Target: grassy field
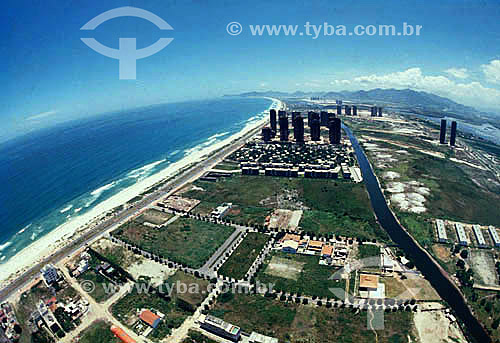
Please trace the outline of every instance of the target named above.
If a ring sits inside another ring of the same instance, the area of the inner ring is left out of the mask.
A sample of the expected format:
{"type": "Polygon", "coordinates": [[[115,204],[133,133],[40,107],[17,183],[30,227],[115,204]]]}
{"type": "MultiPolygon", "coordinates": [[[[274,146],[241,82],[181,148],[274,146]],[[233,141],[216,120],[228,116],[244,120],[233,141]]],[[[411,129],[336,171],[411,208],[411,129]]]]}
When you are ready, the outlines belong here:
{"type": "Polygon", "coordinates": [[[187,292],[183,290],[174,286],[174,291],[172,296],[176,299],[180,298],[182,300],[186,302],[195,308],[199,306],[203,301],[206,297],[208,293],[208,288],[209,282],[203,279],[196,278],[190,274],[185,273],[181,271],[178,271],[166,281],[171,285],[175,285],[178,283],[183,284],[188,286],[187,292]],[[192,287],[192,289],[197,291],[190,291],[188,287],[192,287]]]}
{"type": "Polygon", "coordinates": [[[369,199],[364,184],[357,184],[342,180],[326,180],[314,179],[235,175],[230,178],[222,179],[217,182],[208,182],[198,181],[193,184],[203,189],[190,190],[183,195],[203,201],[196,209],[197,213],[207,214],[216,206],[224,202],[231,202],[235,205],[226,218],[246,223],[263,224],[266,216],[270,214],[274,208],[300,209],[305,207],[309,209],[305,211],[300,226],[306,231],[321,234],[333,234],[386,241],[390,240],[385,231],[381,230],[375,220],[369,199]],[[290,191],[295,193],[298,197],[293,201],[289,201],[285,204],[277,199],[290,191]]]}
{"type": "Polygon", "coordinates": [[[368,258],[372,257],[376,257],[380,256],[380,247],[375,245],[374,245],[363,244],[358,246],[358,253],[357,258],[360,259],[368,258]]]}
{"type": "Polygon", "coordinates": [[[113,335],[110,329],[111,325],[109,323],[102,321],[98,321],[92,323],[89,327],[82,332],[78,341],[80,343],[117,343],[121,341],[113,335]]]}
{"type": "Polygon", "coordinates": [[[208,338],[202,334],[196,331],[192,330],[191,329],[188,333],[188,337],[183,340],[182,343],[217,343],[217,342],[208,338]]]}
{"type": "Polygon", "coordinates": [[[232,227],[199,221],[189,218],[180,218],[167,226],[159,229],[152,229],[142,225],[134,221],[129,222],[113,232],[113,235],[123,240],[139,246],[144,250],[190,266],[196,268],[201,267],[204,263],[232,233],[234,230],[232,227]]]}
{"type": "MultiPolygon", "coordinates": [[[[375,336],[373,332],[366,329],[366,312],[354,313],[350,310],[340,309],[313,308],[308,306],[286,303],[255,295],[238,294],[223,302],[218,302],[212,314],[240,327],[247,332],[256,331],[263,334],[277,338],[281,342],[297,343],[302,342],[354,342],[358,343],[375,342],[375,336]]],[[[377,332],[379,342],[407,342],[407,336],[413,336],[412,313],[392,313],[386,314],[385,329],[377,332]]]]}
{"type": "Polygon", "coordinates": [[[242,279],[269,239],[269,236],[262,234],[250,232],[247,236],[220,269],[219,268],[218,274],[235,278],[237,280],[242,279]]]}
{"type": "Polygon", "coordinates": [[[195,181],[194,185],[204,190],[191,190],[185,193],[185,196],[203,201],[194,211],[204,214],[213,208],[225,202],[232,202],[235,208],[229,213],[228,217],[238,221],[250,223],[263,224],[266,216],[271,212],[272,207],[261,204],[261,200],[274,198],[281,193],[283,189],[293,187],[293,183],[284,178],[272,178],[268,177],[236,175],[230,178],[223,178],[216,182],[195,181]]]}
{"type": "Polygon", "coordinates": [[[340,288],[345,289],[345,280],[328,280],[337,270],[329,266],[319,265],[319,257],[294,254],[290,254],[277,252],[267,257],[265,262],[256,276],[257,280],[262,283],[271,283],[275,284],[274,289],[289,292],[313,296],[334,298],[334,294],[328,288],[340,288]],[[292,273],[289,272],[291,268],[295,271],[292,273]],[[285,273],[285,266],[288,271],[285,273]]]}

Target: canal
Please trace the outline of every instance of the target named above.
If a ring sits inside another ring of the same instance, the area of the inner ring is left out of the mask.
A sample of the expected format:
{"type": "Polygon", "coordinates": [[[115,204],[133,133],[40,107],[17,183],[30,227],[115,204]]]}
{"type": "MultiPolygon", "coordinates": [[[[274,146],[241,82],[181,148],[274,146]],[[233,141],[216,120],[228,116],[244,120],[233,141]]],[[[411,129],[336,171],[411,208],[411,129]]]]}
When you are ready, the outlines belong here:
{"type": "Polygon", "coordinates": [[[462,296],[460,291],[454,285],[451,280],[446,277],[442,270],[426,252],[413,239],[399,223],[388,206],[385,198],[380,188],[378,181],[364,152],[349,127],[342,125],[349,138],[355,151],[363,176],[364,182],[367,188],[374,211],[379,222],[382,227],[389,235],[394,242],[410,257],[416,266],[436,290],[443,300],[445,300],[465,325],[470,334],[480,343],[484,343],[491,342],[491,339],[480,323],[473,315],[469,307],[462,296]]]}

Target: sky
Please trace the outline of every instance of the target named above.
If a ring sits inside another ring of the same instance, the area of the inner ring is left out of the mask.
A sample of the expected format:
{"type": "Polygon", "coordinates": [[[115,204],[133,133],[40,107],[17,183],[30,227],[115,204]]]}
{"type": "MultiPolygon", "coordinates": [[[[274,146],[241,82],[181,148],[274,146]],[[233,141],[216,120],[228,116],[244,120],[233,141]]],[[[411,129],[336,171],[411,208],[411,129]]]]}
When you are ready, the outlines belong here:
{"type": "Polygon", "coordinates": [[[5,18],[0,23],[3,35],[0,47],[0,85],[0,141],[62,121],[112,111],[161,103],[210,98],[254,90],[307,91],[333,91],[384,88],[409,88],[431,92],[464,104],[500,112],[500,1],[464,0],[428,1],[387,0],[383,1],[343,0],[312,1],[164,0],[118,1],[4,0],[0,5],[0,11],[5,18]],[[356,25],[395,25],[398,32],[404,23],[422,26],[419,36],[316,35],[252,35],[250,25],[297,25],[302,33],[307,22],[313,25],[343,25],[351,32],[356,25]],[[158,53],[137,61],[137,80],[119,80],[118,60],[101,55],[84,44],[80,38],[94,38],[103,45],[116,49],[120,38],[137,38],[137,48],[147,47],[161,38],[173,38],[172,42],[158,53]],[[114,18],[101,24],[93,31],[79,30],[83,25],[101,13],[121,6],[133,6],[152,12],[172,26],[173,30],[164,31],[143,18],[129,17],[114,18]],[[238,35],[228,35],[227,27],[230,22],[240,22],[243,31],[238,35]]]}

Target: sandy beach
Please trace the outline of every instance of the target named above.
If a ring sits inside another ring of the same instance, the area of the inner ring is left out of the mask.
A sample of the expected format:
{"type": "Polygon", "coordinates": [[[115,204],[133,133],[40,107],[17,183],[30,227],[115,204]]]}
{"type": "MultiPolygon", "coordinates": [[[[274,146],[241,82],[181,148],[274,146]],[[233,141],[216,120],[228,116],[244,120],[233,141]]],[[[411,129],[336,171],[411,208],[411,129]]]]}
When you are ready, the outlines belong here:
{"type": "MultiPolygon", "coordinates": [[[[74,218],[56,228],[16,254],[13,258],[1,265],[0,274],[0,290],[16,279],[20,277],[33,266],[50,257],[57,251],[71,244],[77,239],[90,231],[105,220],[111,210],[126,203],[158,183],[174,177],[183,171],[205,160],[217,151],[225,147],[259,127],[265,124],[268,120],[268,116],[259,114],[249,119],[242,130],[223,140],[210,144],[215,139],[211,136],[207,141],[194,148],[188,150],[183,158],[155,174],[125,189],[97,205],[90,211],[74,218]]],[[[274,108],[278,109],[282,107],[282,102],[277,99],[270,98],[273,102],[269,109],[274,108]]]]}

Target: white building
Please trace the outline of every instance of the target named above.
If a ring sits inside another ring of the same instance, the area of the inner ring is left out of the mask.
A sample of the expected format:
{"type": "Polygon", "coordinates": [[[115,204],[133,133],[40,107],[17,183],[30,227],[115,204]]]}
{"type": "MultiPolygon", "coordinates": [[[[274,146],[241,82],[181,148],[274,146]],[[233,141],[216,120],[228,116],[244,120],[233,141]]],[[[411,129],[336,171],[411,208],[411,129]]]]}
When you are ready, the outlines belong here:
{"type": "Polygon", "coordinates": [[[481,228],[479,225],[472,225],[473,229],[476,239],[478,242],[478,246],[481,247],[486,247],[486,243],[484,237],[482,233],[481,228]]]}
{"type": "Polygon", "coordinates": [[[495,227],[491,226],[490,225],[488,229],[493,241],[495,246],[498,247],[500,247],[500,239],[498,235],[498,233],[495,227]]]}
{"type": "Polygon", "coordinates": [[[467,246],[469,243],[466,235],[465,230],[462,224],[458,223],[456,223],[455,226],[456,229],[459,242],[459,244],[463,246],[467,246]]]}
{"type": "Polygon", "coordinates": [[[49,286],[53,283],[59,280],[60,276],[58,270],[51,264],[47,264],[40,270],[43,279],[47,286],[49,286]]]}
{"type": "Polygon", "coordinates": [[[232,207],[232,203],[224,203],[220,206],[219,206],[211,212],[211,217],[218,219],[220,219],[229,212],[229,211],[232,207]]]}
{"type": "Polygon", "coordinates": [[[439,219],[436,219],[437,233],[438,237],[438,241],[441,243],[446,243],[448,240],[447,234],[443,220],[439,219]]]}

